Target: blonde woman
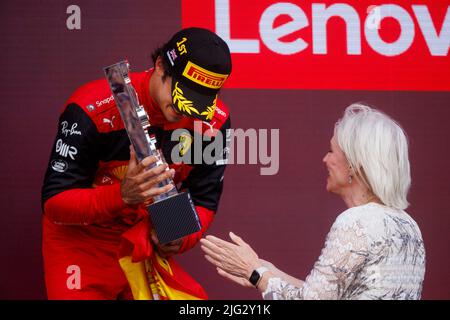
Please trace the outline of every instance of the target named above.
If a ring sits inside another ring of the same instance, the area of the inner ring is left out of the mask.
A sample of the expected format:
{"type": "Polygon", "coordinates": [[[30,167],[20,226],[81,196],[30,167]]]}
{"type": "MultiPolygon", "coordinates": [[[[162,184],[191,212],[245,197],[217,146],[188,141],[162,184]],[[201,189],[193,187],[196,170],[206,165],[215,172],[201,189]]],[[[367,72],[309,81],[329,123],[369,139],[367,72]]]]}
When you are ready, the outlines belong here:
{"type": "Polygon", "coordinates": [[[411,183],[407,139],[403,130],[396,122],[382,112],[361,104],[353,104],[346,109],[343,118],[336,123],[330,143],[330,149],[323,159],[329,174],[326,187],[327,191],[340,196],[348,208],[337,217],[330,230],[320,256],[307,278],[303,281],[286,274],[278,269],[272,264],[259,258],[252,248],[239,237],[230,232],[231,243],[210,235],[201,240],[206,259],[217,267],[218,274],[243,286],[255,287],[261,292],[264,299],[420,299],[425,270],[425,250],[420,230],[416,222],[404,210],[408,207],[407,194],[411,183]]]}

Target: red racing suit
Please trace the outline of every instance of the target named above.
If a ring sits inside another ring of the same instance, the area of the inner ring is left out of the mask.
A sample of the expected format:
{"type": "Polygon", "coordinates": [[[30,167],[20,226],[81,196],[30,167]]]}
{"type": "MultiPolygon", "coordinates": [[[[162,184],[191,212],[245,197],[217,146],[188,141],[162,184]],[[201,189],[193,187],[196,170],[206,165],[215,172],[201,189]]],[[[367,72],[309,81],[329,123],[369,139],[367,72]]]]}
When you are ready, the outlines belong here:
{"type": "MultiPolygon", "coordinates": [[[[150,223],[144,206],[128,206],[121,200],[120,183],[126,172],[129,159],[129,139],[106,79],[89,82],[76,90],[66,103],[59,120],[56,138],[51,153],[42,189],[43,227],[43,253],[45,278],[48,299],[109,299],[132,298],[129,285],[119,264],[120,250],[131,250],[134,260],[144,259],[153,254],[152,247],[147,233],[132,232],[139,223],[145,227],[150,223]],[[135,244],[125,241],[123,235],[131,230],[131,234],[142,234],[135,244]],[[75,279],[76,271],[80,277],[75,279]]],[[[184,238],[181,246],[180,253],[192,248],[198,241],[209,226],[218,207],[223,185],[224,161],[217,161],[211,164],[193,162],[177,164],[171,162],[172,149],[182,147],[180,151],[193,157],[196,144],[201,144],[202,150],[215,139],[214,135],[209,142],[194,138],[200,133],[213,135],[211,127],[226,136],[226,129],[230,128],[229,112],[225,105],[219,101],[213,118],[209,124],[194,125],[194,118],[186,117],[176,123],[167,123],[159,107],[150,96],[149,83],[153,70],[143,72],[131,74],[131,80],[140,101],[149,115],[151,124],[150,133],[155,135],[167,162],[176,172],[174,180],[181,190],[188,190],[198,213],[202,227],[201,231],[184,238]],[[179,128],[185,128],[192,137],[181,142],[171,140],[172,131],[179,128]]],[[[223,155],[216,155],[220,159],[223,155]]]]}

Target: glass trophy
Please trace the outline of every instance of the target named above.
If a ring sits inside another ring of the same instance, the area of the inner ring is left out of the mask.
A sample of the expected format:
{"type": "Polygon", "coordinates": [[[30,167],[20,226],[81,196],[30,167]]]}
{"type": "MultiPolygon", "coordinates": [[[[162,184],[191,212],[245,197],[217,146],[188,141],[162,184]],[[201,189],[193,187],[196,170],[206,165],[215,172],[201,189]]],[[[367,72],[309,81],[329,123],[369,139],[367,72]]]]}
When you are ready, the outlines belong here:
{"type": "MultiPolygon", "coordinates": [[[[155,156],[158,160],[149,166],[147,170],[164,163],[165,161],[162,151],[157,149],[156,138],[148,134],[148,129],[151,125],[149,117],[143,106],[139,104],[139,100],[136,92],[132,85],[129,75],[129,65],[127,61],[122,61],[104,68],[105,75],[108,81],[125,127],[131,143],[133,145],[137,158],[139,162],[149,156],[155,156]]],[[[170,184],[175,186],[171,190],[165,193],[154,197],[152,204],[148,205],[147,209],[158,239],[162,245],[196,232],[202,228],[196,211],[189,192],[178,192],[172,179],[167,179],[159,183],[158,188],[170,184]]]]}

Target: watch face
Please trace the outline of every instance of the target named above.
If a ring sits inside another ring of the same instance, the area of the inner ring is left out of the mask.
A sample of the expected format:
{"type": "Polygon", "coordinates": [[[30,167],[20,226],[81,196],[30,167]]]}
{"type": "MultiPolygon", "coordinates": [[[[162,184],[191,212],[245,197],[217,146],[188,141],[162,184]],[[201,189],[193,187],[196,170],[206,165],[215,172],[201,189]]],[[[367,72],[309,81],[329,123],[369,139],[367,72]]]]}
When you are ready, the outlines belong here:
{"type": "Polygon", "coordinates": [[[249,279],[250,283],[255,286],[256,286],[260,278],[260,275],[257,270],[254,270],[251,275],[249,279]]]}

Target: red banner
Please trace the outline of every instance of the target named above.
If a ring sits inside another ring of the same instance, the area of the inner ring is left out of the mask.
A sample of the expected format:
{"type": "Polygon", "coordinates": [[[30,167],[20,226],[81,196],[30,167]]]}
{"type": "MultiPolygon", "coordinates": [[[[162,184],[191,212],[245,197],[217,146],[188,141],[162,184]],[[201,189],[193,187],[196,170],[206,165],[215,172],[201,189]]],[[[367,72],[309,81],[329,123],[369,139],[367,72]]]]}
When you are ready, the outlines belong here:
{"type": "Polygon", "coordinates": [[[207,28],[215,32],[227,42],[231,49],[233,61],[233,71],[225,86],[235,88],[315,89],[384,90],[450,91],[450,61],[448,56],[450,41],[450,1],[437,0],[429,1],[354,1],[350,2],[326,1],[296,1],[285,2],[270,0],[241,1],[235,0],[182,0],[182,27],[197,26],[207,28]]]}

